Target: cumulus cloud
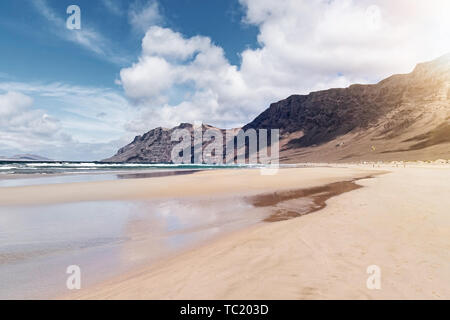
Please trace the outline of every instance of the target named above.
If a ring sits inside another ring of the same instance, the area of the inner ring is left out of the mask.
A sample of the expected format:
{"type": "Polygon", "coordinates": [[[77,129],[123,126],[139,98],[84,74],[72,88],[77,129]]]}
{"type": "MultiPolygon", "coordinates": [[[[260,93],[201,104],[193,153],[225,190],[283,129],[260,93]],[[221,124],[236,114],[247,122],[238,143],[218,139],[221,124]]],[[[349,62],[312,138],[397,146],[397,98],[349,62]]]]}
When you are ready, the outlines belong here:
{"type": "Polygon", "coordinates": [[[442,0],[420,1],[401,0],[397,1],[379,0],[364,0],[306,1],[284,0],[278,2],[262,0],[240,0],[247,9],[246,22],[260,26],[258,40],[263,48],[256,50],[246,50],[243,54],[242,72],[253,74],[257,73],[260,66],[274,66],[273,71],[266,75],[274,77],[277,83],[282,84],[281,74],[290,74],[286,81],[292,81],[292,73],[298,73],[303,77],[313,77],[308,81],[301,81],[304,90],[316,89],[320,83],[326,83],[338,74],[342,74],[350,81],[360,80],[375,81],[392,73],[407,72],[419,61],[431,59],[450,51],[450,45],[444,40],[450,33],[448,17],[450,7],[448,1],[442,0]]]}
{"type": "Polygon", "coordinates": [[[258,42],[261,48],[244,50],[241,54],[242,60],[240,66],[231,65],[225,57],[223,49],[207,37],[199,36],[188,38],[170,29],[153,26],[148,29],[142,42],[142,54],[137,62],[121,71],[121,82],[127,95],[141,107],[143,121],[130,122],[128,126],[136,128],[161,125],[171,126],[183,121],[203,121],[215,125],[229,127],[246,123],[273,102],[293,94],[306,94],[312,91],[334,87],[344,87],[354,83],[366,83],[375,82],[394,73],[410,72],[417,62],[429,60],[450,51],[450,44],[447,40],[450,34],[449,10],[450,6],[447,0],[420,1],[416,0],[325,0],[239,0],[246,11],[244,23],[255,25],[259,28],[258,42]]]}
{"type": "MultiPolygon", "coordinates": [[[[147,32],[142,42],[143,51],[139,61],[128,68],[122,69],[120,75],[122,84],[128,97],[138,102],[143,109],[142,115],[148,125],[151,116],[151,123],[170,126],[182,121],[203,121],[237,123],[245,117],[245,109],[233,108],[227,109],[231,104],[235,106],[249,99],[249,91],[236,66],[230,65],[226,58],[222,48],[214,44],[208,37],[198,36],[187,38],[171,29],[153,26],[147,32]],[[179,100],[179,103],[173,104],[173,100],[179,100]]],[[[139,120],[133,122],[136,127],[139,120]]]]}
{"type": "Polygon", "coordinates": [[[128,96],[136,100],[156,98],[160,95],[161,92],[173,85],[175,72],[167,61],[162,58],[149,56],[145,56],[140,59],[140,61],[129,68],[123,69],[120,74],[121,76],[121,81],[128,96]]]}

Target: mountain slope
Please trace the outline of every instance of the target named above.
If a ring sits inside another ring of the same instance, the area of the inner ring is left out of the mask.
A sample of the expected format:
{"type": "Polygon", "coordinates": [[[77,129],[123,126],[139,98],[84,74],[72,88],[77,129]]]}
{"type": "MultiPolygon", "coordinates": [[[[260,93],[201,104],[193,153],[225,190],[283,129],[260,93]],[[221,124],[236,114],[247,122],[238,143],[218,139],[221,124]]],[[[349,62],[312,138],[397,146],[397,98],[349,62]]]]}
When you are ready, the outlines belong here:
{"type": "MultiPolygon", "coordinates": [[[[348,88],[326,90],[303,95],[295,95],[273,104],[253,121],[243,127],[243,129],[280,129],[281,137],[280,162],[292,163],[309,161],[320,162],[336,161],[341,162],[368,160],[421,160],[450,159],[450,54],[433,61],[417,65],[412,73],[400,75],[394,75],[374,85],[353,85],[348,88]]],[[[169,162],[171,149],[174,143],[170,142],[170,135],[174,129],[157,128],[135,139],[131,144],[123,148],[113,157],[106,161],[134,161],[169,162]]],[[[182,123],[183,127],[193,127],[182,123]]]]}
{"type": "MultiPolygon", "coordinates": [[[[312,94],[296,99],[305,99],[300,103],[296,102],[290,112],[289,117],[294,125],[287,126],[281,122],[271,122],[270,126],[279,126],[285,129],[282,151],[282,162],[312,161],[408,160],[421,160],[450,159],[450,54],[431,62],[420,64],[409,74],[392,76],[375,85],[355,85],[345,89],[333,89],[312,94]],[[289,139],[292,134],[296,135],[300,138],[289,139]]],[[[257,119],[257,127],[263,127],[267,121],[274,121],[270,116],[257,119]]],[[[285,113],[288,108],[275,105],[279,114],[285,113]]]]}

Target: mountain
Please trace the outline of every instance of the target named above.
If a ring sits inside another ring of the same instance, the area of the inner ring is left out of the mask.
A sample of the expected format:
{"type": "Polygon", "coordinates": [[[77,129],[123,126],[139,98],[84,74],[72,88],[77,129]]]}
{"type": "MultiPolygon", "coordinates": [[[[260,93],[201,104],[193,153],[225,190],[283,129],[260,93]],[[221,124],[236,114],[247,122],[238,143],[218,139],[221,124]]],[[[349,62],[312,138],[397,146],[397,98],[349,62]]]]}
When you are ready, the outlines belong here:
{"type": "Polygon", "coordinates": [[[52,161],[52,160],[38,155],[28,154],[22,154],[18,155],[14,155],[13,157],[0,157],[0,159],[10,161],[52,161]]]}
{"type": "MultiPolygon", "coordinates": [[[[194,125],[187,123],[183,123],[178,126],[170,129],[159,127],[148,132],[141,136],[137,136],[132,142],[119,150],[116,155],[110,158],[103,160],[103,162],[140,162],[163,163],[171,163],[171,153],[173,146],[179,142],[171,141],[172,134],[175,130],[182,129],[188,130],[193,137],[194,125]]],[[[202,130],[203,134],[207,130],[216,130],[225,136],[225,130],[202,124],[202,130]]],[[[191,153],[192,157],[190,158],[193,160],[194,153],[192,148],[191,153]]]]}
{"type": "MultiPolygon", "coordinates": [[[[450,159],[450,53],[433,61],[419,64],[410,74],[394,75],[376,84],[368,85],[355,84],[347,88],[333,89],[315,92],[305,95],[294,95],[275,103],[242,129],[280,129],[280,161],[286,163],[309,162],[349,162],[366,160],[371,161],[450,159]]],[[[171,149],[170,134],[175,129],[166,129],[158,128],[138,137],[129,145],[123,148],[108,161],[138,161],[169,162],[171,149]]]]}
{"type": "Polygon", "coordinates": [[[274,104],[244,128],[260,128],[281,127],[282,137],[281,162],[327,161],[394,160],[429,160],[443,158],[450,159],[450,54],[433,61],[420,64],[409,74],[392,76],[374,85],[354,85],[344,89],[333,89],[317,92],[302,96],[292,96],[287,99],[274,104]]]}

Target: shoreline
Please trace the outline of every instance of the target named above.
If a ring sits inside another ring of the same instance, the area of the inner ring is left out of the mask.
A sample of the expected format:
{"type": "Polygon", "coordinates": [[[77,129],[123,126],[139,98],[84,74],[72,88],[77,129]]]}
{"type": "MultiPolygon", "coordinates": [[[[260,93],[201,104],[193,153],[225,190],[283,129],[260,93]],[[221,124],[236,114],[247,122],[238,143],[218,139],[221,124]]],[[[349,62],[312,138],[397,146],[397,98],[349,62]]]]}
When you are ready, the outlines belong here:
{"type": "Polygon", "coordinates": [[[232,195],[253,195],[266,192],[281,191],[319,186],[325,184],[365,176],[374,172],[371,168],[358,169],[358,168],[307,167],[303,168],[280,169],[276,175],[263,176],[258,169],[221,170],[206,170],[187,175],[106,181],[83,182],[60,184],[38,185],[11,187],[2,187],[0,195],[0,205],[6,206],[29,205],[38,205],[75,202],[82,201],[101,201],[151,199],[163,199],[193,197],[205,195],[209,196],[232,195]]]}
{"type": "Polygon", "coordinates": [[[126,170],[96,171],[88,172],[90,171],[72,172],[48,173],[41,173],[41,172],[30,174],[32,173],[21,174],[23,173],[4,173],[0,174],[0,181],[5,180],[28,179],[37,179],[58,177],[62,177],[94,175],[104,176],[105,175],[118,175],[122,176],[133,175],[141,175],[151,174],[179,172],[181,173],[186,172],[195,172],[204,171],[204,169],[175,169],[177,170],[169,169],[144,169],[140,170],[126,170]]]}

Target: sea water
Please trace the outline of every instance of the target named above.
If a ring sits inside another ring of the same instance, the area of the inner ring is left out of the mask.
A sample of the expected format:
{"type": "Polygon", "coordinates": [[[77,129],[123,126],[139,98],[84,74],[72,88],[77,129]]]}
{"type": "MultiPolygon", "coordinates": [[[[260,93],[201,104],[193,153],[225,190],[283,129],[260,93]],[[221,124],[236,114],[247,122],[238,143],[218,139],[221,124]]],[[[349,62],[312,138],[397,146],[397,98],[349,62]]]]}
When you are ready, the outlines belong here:
{"type": "Polygon", "coordinates": [[[0,187],[9,187],[63,183],[89,182],[96,181],[104,181],[122,179],[145,178],[181,174],[187,174],[195,171],[219,169],[229,169],[250,168],[261,167],[257,165],[224,165],[182,164],[178,165],[170,164],[128,163],[75,162],[24,162],[0,161],[0,187]]]}

